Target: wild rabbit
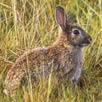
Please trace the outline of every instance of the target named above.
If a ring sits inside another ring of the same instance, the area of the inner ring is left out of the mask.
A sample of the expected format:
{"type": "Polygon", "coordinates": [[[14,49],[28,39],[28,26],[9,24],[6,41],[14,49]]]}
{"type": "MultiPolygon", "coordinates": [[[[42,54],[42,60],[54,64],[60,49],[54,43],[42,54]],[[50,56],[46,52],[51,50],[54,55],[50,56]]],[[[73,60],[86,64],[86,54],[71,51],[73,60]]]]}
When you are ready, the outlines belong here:
{"type": "Polygon", "coordinates": [[[34,80],[37,80],[38,77],[41,77],[45,79],[51,72],[55,74],[57,80],[61,81],[60,80],[64,79],[65,81],[69,80],[71,83],[71,85],[77,84],[79,81],[80,76],[81,72],[82,58],[82,47],[89,45],[91,43],[92,39],[88,34],[87,32],[86,32],[80,27],[73,25],[69,24],[69,22],[67,18],[67,16],[63,8],[59,6],[57,6],[56,9],[56,21],[59,25],[61,29],[60,33],[57,40],[52,45],[47,48],[37,48],[26,52],[21,56],[17,59],[15,63],[8,72],[6,77],[4,85],[6,90],[3,92],[11,91],[12,89],[12,91],[16,89],[20,86],[22,80],[26,75],[28,71],[31,75],[31,78],[33,75],[34,80]]]}

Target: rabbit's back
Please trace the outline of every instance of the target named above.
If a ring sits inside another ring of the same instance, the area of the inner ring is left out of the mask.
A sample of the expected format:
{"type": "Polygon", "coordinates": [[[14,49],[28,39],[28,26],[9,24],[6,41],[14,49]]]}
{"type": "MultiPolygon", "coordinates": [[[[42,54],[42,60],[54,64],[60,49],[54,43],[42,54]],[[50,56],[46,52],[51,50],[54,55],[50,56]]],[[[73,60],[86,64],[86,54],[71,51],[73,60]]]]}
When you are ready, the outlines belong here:
{"type": "Polygon", "coordinates": [[[7,88],[11,87],[9,88],[13,87],[11,88],[14,89],[18,88],[18,87],[20,84],[22,79],[26,76],[25,74],[29,73],[33,76],[39,75],[36,77],[44,75],[43,76],[45,77],[48,73],[49,72],[51,71],[50,66],[51,68],[51,64],[52,62],[54,66],[58,64],[58,52],[54,49],[50,48],[52,49],[48,48],[37,48],[35,49],[34,49],[30,51],[25,52],[24,54],[17,59],[15,63],[10,69],[6,77],[5,82],[5,87],[7,88]]]}

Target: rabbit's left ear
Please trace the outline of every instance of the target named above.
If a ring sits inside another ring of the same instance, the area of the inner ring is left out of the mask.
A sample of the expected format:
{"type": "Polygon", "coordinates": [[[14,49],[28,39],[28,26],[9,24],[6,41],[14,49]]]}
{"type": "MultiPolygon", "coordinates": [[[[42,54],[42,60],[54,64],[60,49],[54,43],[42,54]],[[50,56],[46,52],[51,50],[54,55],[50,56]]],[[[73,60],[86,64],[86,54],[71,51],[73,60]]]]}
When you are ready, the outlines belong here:
{"type": "Polygon", "coordinates": [[[67,25],[67,16],[63,8],[59,6],[56,6],[56,22],[61,26],[62,30],[66,30],[65,29],[67,25]]]}

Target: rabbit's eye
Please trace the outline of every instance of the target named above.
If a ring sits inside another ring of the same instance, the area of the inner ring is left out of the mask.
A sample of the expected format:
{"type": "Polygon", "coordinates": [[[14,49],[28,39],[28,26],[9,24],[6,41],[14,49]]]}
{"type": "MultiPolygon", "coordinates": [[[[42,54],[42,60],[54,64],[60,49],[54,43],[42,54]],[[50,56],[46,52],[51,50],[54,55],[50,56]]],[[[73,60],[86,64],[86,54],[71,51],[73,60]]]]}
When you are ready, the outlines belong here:
{"type": "Polygon", "coordinates": [[[79,34],[79,31],[78,30],[74,30],[73,33],[77,35],[79,34]]]}

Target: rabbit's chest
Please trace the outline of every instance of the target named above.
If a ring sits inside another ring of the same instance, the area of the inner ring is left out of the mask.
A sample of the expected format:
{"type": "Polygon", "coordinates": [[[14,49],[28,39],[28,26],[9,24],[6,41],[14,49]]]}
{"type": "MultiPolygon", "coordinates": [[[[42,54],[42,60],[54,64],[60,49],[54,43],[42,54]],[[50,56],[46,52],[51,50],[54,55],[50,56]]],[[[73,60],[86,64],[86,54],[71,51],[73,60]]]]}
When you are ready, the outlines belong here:
{"type": "Polygon", "coordinates": [[[80,77],[81,71],[82,59],[82,52],[81,51],[77,53],[75,59],[75,63],[76,63],[74,67],[74,72],[71,78],[71,81],[75,80],[78,81],[80,77]]]}
{"type": "Polygon", "coordinates": [[[69,78],[71,80],[78,80],[80,76],[81,72],[82,57],[82,51],[80,50],[76,52],[69,52],[65,53],[62,57],[61,63],[62,67],[63,68],[60,68],[64,70],[62,71],[64,75],[65,78],[69,78]]]}

